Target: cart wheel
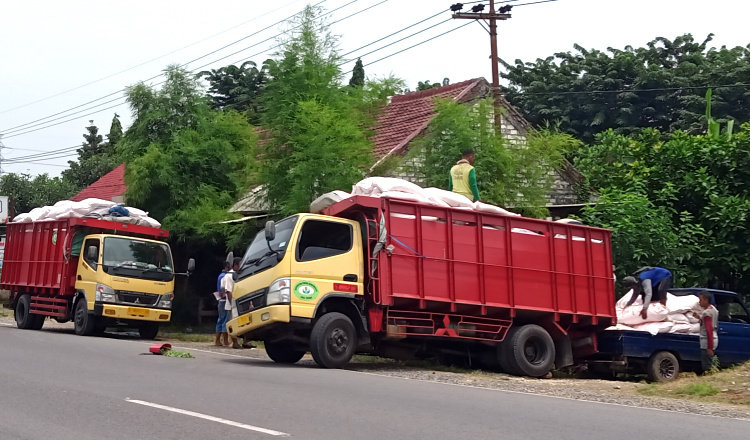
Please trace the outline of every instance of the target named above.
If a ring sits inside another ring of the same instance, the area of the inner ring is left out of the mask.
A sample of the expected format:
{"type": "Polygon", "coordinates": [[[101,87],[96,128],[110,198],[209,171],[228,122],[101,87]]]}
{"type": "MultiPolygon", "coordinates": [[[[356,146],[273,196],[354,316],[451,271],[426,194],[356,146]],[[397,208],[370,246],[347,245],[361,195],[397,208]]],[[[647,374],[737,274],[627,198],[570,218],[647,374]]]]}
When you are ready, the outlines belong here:
{"type": "Polygon", "coordinates": [[[670,381],[676,378],[680,371],[679,360],[670,352],[666,351],[662,351],[654,354],[649,358],[647,366],[647,374],[649,379],[654,382],[663,382],[670,381]]]}

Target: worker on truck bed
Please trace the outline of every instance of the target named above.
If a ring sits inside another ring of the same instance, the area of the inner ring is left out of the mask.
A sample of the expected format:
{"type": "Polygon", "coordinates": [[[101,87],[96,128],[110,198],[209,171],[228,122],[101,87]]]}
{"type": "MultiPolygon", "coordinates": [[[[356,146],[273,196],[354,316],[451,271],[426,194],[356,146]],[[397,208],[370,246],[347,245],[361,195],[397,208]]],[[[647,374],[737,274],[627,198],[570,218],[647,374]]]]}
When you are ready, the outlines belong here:
{"type": "Polygon", "coordinates": [[[671,272],[665,268],[657,267],[645,267],[640,269],[632,276],[624,277],[622,283],[627,289],[632,288],[633,292],[631,297],[625,306],[630,306],[636,299],[639,295],[643,295],[643,308],[641,314],[643,319],[647,319],[647,310],[651,302],[659,302],[666,307],[667,291],[671,287],[672,277],[671,272]]]}
{"type": "Polygon", "coordinates": [[[449,190],[465,196],[474,202],[480,200],[477,184],[475,170],[473,166],[475,158],[473,150],[467,149],[462,152],[462,158],[451,168],[449,176],[449,190]]]}

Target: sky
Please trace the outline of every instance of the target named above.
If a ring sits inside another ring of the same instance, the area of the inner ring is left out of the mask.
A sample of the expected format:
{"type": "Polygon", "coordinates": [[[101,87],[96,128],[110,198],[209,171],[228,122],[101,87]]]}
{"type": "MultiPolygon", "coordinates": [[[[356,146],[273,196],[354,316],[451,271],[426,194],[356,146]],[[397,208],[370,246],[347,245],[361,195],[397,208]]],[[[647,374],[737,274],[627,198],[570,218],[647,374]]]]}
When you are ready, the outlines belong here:
{"type": "MultiPolygon", "coordinates": [[[[300,0],[223,0],[215,2],[192,0],[131,0],[125,3],[96,0],[28,0],[0,2],[0,121],[2,172],[59,175],[80,145],[91,119],[105,136],[115,113],[119,114],[125,129],[132,123],[131,112],[120,91],[143,80],[152,85],[161,81],[160,73],[168,64],[182,64],[195,72],[250,60],[260,64],[273,54],[276,36],[284,29],[279,22],[301,10],[310,1],[300,0]]],[[[517,0],[510,20],[498,22],[499,57],[507,61],[533,61],[559,52],[574,51],[574,44],[599,49],[643,46],[657,36],[671,39],[689,32],[700,42],[710,33],[716,34],[710,46],[747,46],[750,41],[745,20],[750,16],[750,2],[735,0],[696,1],[692,0],[553,0],[537,4],[526,4],[540,0],[517,0]]],[[[439,82],[448,77],[452,84],[481,76],[491,80],[490,38],[479,23],[467,20],[450,20],[449,6],[457,0],[322,0],[321,6],[331,12],[332,32],[340,37],[340,51],[347,59],[362,56],[367,76],[394,75],[404,79],[413,90],[419,81],[439,82]],[[423,23],[365,48],[369,44],[424,19],[423,23]],[[400,39],[422,30],[427,30],[395,44],[400,39]],[[404,49],[402,53],[379,60],[404,49]]],[[[354,61],[342,67],[350,72],[354,61]]]]}

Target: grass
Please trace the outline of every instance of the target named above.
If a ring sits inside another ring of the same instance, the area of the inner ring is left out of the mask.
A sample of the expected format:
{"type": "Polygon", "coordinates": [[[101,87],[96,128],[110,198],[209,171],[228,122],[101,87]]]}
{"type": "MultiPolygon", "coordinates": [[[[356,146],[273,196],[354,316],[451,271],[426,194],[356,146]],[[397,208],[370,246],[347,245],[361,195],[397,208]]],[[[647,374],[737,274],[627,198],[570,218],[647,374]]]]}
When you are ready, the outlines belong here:
{"type": "Polygon", "coordinates": [[[13,316],[13,311],[7,308],[6,309],[4,305],[0,304],[0,317],[9,317],[13,316]]]}
{"type": "Polygon", "coordinates": [[[161,354],[167,357],[186,358],[194,358],[191,353],[183,351],[173,350],[166,350],[161,354]]]}
{"type": "Polygon", "coordinates": [[[662,383],[639,384],[637,390],[640,394],[650,396],[693,400],[697,401],[750,406],[750,361],[745,364],[721,370],[702,376],[697,376],[692,373],[683,373],[674,381],[662,383]]]}

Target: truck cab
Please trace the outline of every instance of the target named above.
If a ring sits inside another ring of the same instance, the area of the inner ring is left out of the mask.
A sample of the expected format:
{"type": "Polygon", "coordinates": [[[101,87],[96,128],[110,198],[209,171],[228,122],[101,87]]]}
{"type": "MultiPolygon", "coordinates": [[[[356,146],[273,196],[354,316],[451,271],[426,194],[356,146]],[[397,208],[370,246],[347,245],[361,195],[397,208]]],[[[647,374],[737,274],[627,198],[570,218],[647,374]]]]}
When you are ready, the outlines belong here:
{"type": "MultiPolygon", "coordinates": [[[[297,214],[275,223],[269,222],[265,230],[257,235],[247,249],[237,271],[234,295],[237,313],[227,324],[228,331],[233,337],[244,336],[264,340],[268,354],[277,361],[297,362],[308,349],[309,339],[326,336],[316,335],[312,326],[313,320],[325,312],[337,311],[353,322],[349,324],[364,327],[364,302],[363,297],[364,261],[360,226],[358,222],[343,218],[313,214],[297,214]]],[[[353,351],[357,343],[349,332],[338,332],[338,344],[328,348],[333,351],[353,351]]],[[[313,349],[313,355],[326,357],[327,353],[316,353],[313,349]]]]}

